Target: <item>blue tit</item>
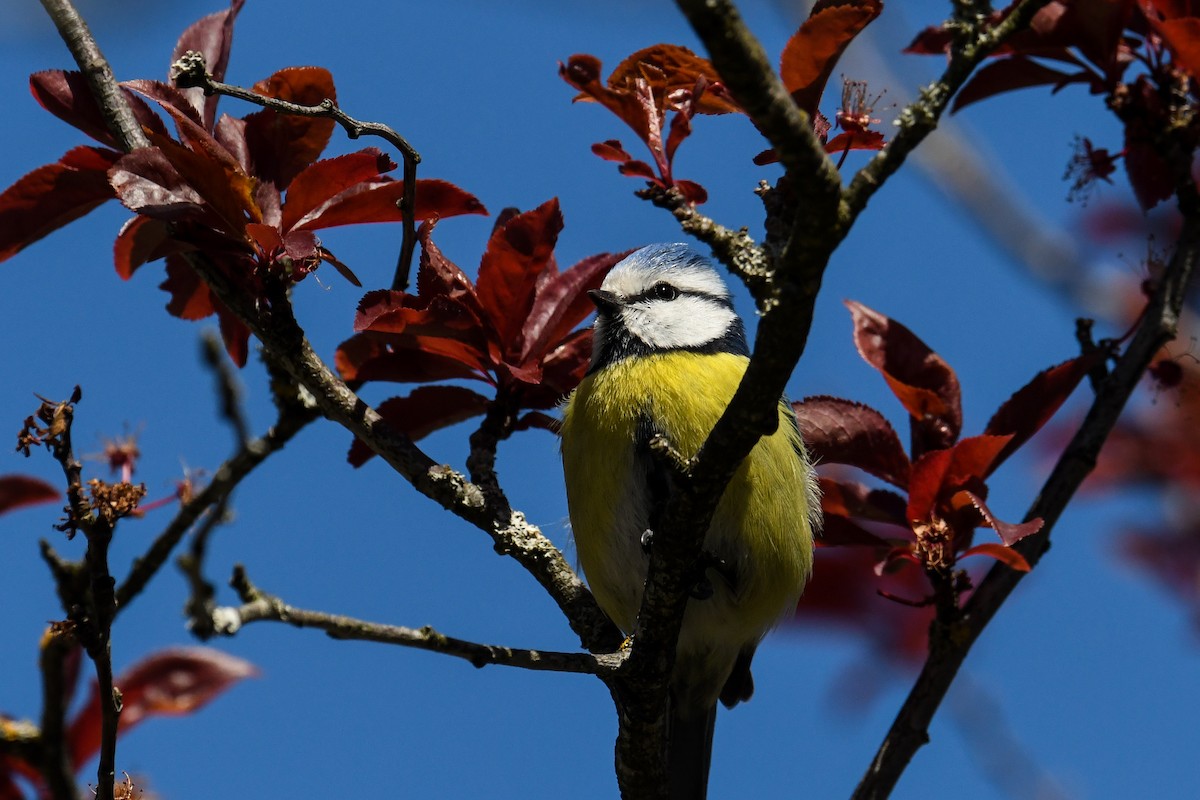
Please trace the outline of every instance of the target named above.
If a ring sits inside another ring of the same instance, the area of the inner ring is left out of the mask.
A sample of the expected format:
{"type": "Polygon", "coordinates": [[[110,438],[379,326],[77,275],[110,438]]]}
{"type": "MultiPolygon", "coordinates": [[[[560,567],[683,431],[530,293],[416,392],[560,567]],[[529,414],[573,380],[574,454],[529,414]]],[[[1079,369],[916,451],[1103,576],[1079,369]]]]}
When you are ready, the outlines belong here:
{"type": "MultiPolygon", "coordinates": [[[[667,468],[650,450],[651,439],[660,434],[686,459],[695,455],[728,405],[750,361],[743,323],[734,310],[726,284],[705,258],[684,244],[655,244],[640,249],[618,263],[591,297],[598,309],[590,370],[565,405],[561,441],[570,521],[580,564],[599,605],[623,631],[632,633],[641,600],[653,533],[670,493],[667,468]]],[[[778,430],[758,442],[725,489],[703,543],[703,554],[684,616],[671,683],[668,762],[673,798],[704,798],[717,700],[730,707],[753,693],[749,663],[760,640],[796,603],[811,571],[813,536],[821,518],[815,478],[790,406],[781,399],[778,430]]]]}

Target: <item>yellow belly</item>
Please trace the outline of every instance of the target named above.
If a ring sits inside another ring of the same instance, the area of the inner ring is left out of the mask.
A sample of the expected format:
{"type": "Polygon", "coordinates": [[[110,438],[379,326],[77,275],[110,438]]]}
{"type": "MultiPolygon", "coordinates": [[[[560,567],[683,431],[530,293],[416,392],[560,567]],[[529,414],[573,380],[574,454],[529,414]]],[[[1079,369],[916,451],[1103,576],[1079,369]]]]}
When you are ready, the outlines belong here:
{"type": "MultiPolygon", "coordinates": [[[[647,559],[638,541],[646,524],[644,475],[636,448],[639,421],[648,417],[684,457],[694,456],[731,399],[749,361],[734,354],[700,354],[676,351],[620,361],[584,379],[563,411],[562,447],[569,510],[579,561],[600,606],[626,632],[632,631],[640,601],[647,559]]],[[[733,587],[714,579],[715,594],[709,599],[690,599],[680,640],[680,659],[689,651],[701,656],[714,648],[734,651],[759,639],[796,601],[810,572],[812,559],[811,476],[788,408],[783,405],[779,430],[759,441],[726,488],[705,541],[705,550],[738,567],[733,587]]]]}

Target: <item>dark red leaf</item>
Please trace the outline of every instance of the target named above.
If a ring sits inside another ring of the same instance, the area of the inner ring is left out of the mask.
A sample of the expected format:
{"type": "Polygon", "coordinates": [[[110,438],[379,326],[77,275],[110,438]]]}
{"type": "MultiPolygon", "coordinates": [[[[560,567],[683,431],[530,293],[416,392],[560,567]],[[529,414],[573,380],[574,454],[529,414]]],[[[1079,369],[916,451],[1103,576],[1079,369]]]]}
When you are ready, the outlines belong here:
{"type": "Polygon", "coordinates": [[[695,182],[688,180],[679,179],[672,182],[674,186],[688,202],[694,205],[702,204],[707,201],[708,197],[707,190],[701,185],[695,182]]]}
{"type": "Polygon", "coordinates": [[[481,262],[476,288],[478,298],[496,331],[499,344],[507,351],[515,350],[522,329],[533,305],[535,287],[539,274],[552,264],[553,251],[564,221],[556,198],[513,218],[505,226],[493,232],[481,262]]]}
{"type": "Polygon", "coordinates": [[[596,155],[607,161],[622,162],[628,162],[633,158],[629,153],[625,151],[619,140],[612,139],[604,142],[592,144],[591,151],[596,155]]]}
{"type": "MultiPolygon", "coordinates": [[[[195,51],[204,55],[206,71],[217,81],[223,82],[231,51],[234,20],[244,4],[244,0],[232,0],[228,10],[207,15],[187,28],[178,41],[172,54],[172,62],[178,61],[187,51],[195,51]]],[[[196,110],[206,128],[211,130],[215,119],[218,94],[205,98],[202,88],[182,90],[196,110]]]]}
{"type": "Polygon", "coordinates": [[[819,478],[822,511],[828,515],[850,517],[898,526],[904,531],[908,530],[905,498],[889,490],[872,488],[860,482],[837,479],[824,475],[819,478]]]}
{"type": "Polygon", "coordinates": [[[14,474],[0,476],[0,515],[24,507],[55,501],[60,497],[60,493],[55,487],[40,479],[30,476],[14,474]]]}
{"type": "MultiPolygon", "coordinates": [[[[359,183],[346,189],[306,214],[296,223],[295,228],[315,230],[343,225],[382,222],[397,222],[403,219],[398,204],[403,195],[403,182],[384,180],[359,183]]],[[[475,196],[446,181],[431,179],[416,180],[414,218],[421,220],[437,219],[468,214],[487,215],[487,210],[475,196]]]]}
{"type": "Polygon", "coordinates": [[[944,479],[954,454],[948,449],[940,449],[927,452],[913,462],[909,486],[909,495],[906,513],[907,520],[911,522],[922,522],[930,520],[943,485],[944,479]]]}
{"type": "Polygon", "coordinates": [[[952,461],[947,471],[944,490],[951,492],[959,490],[973,482],[980,481],[993,471],[999,454],[1003,452],[1011,441],[1011,435],[981,435],[966,438],[956,443],[952,449],[952,461]]]}
{"type": "Polygon", "coordinates": [[[911,455],[916,458],[928,450],[947,448],[955,442],[961,430],[962,420],[960,386],[953,369],[905,326],[855,301],[845,301],[854,321],[854,341],[861,356],[883,374],[890,388],[910,414],[914,441],[911,455]]]}
{"type": "MultiPolygon", "coordinates": [[[[473,283],[460,268],[446,257],[432,240],[431,235],[435,225],[431,222],[425,222],[418,228],[418,237],[421,247],[421,253],[417,278],[418,294],[423,297],[442,296],[459,301],[481,318],[485,316],[473,283]]],[[[501,223],[498,218],[497,227],[501,223]]]]}
{"type": "Polygon", "coordinates": [[[486,376],[482,372],[477,353],[464,350],[460,355],[475,356],[465,361],[455,355],[420,348],[421,343],[428,343],[429,337],[414,337],[410,340],[413,346],[397,350],[389,349],[382,339],[365,335],[358,335],[340,344],[335,355],[335,365],[345,381],[428,382],[459,378],[484,380],[486,376]]]}
{"type": "Polygon", "coordinates": [[[661,108],[670,103],[672,97],[681,91],[691,92],[700,80],[707,84],[718,84],[718,90],[705,92],[696,101],[694,113],[707,114],[720,114],[743,111],[729,95],[721,90],[720,77],[710,62],[682,46],[670,44],[657,44],[638,51],[625,58],[608,77],[608,87],[615,91],[633,92],[636,80],[642,79],[649,85],[661,108]]]}
{"type": "Polygon", "coordinates": [[[392,159],[377,148],[371,147],[357,152],[330,159],[318,161],[303,169],[288,186],[286,200],[282,208],[281,229],[290,230],[307,214],[348,188],[377,178],[397,167],[392,159]]]}
{"type": "MultiPolygon", "coordinates": [[[[30,89],[37,102],[45,109],[108,147],[122,149],[109,130],[104,117],[98,106],[82,73],[75,71],[47,70],[30,75],[30,89]]],[[[153,132],[165,134],[166,128],[162,121],[143,100],[125,88],[122,93],[139,123],[153,132]]]]}
{"type": "Polygon", "coordinates": [[[963,552],[959,558],[964,558],[976,555],[985,555],[995,559],[1020,572],[1029,572],[1031,567],[1026,559],[1017,551],[998,543],[989,542],[975,545],[963,552]]]}
{"type": "MultiPolygon", "coordinates": [[[[1188,73],[1194,81],[1200,74],[1200,18],[1190,16],[1185,18],[1169,19],[1160,22],[1151,18],[1151,23],[1167,45],[1174,57],[1174,64],[1188,73]]],[[[1148,4],[1143,0],[1143,5],[1148,4]]]]}
{"type": "Polygon", "coordinates": [[[826,513],[821,530],[816,541],[819,547],[862,547],[885,548],[890,547],[889,543],[864,529],[848,518],[834,514],[826,513]]]}
{"type": "Polygon", "coordinates": [[[226,350],[232,362],[240,368],[245,366],[248,360],[250,331],[246,326],[236,315],[217,299],[213,297],[213,302],[218,318],[219,327],[226,350]]]}
{"type": "Polygon", "coordinates": [[[659,183],[657,176],[653,168],[647,162],[636,159],[632,159],[621,164],[618,169],[620,173],[626,176],[644,178],[659,183]]]}
{"type": "MultiPolygon", "coordinates": [[[[180,89],[173,85],[151,80],[136,79],[122,82],[121,85],[155,101],[165,109],[169,108],[174,112],[173,116],[183,116],[198,126],[207,130],[200,115],[200,111],[192,103],[189,97],[180,89]]],[[[159,133],[166,134],[165,129],[159,133]]]]}
{"type": "Polygon", "coordinates": [[[598,288],[610,269],[632,251],[626,251],[618,254],[603,253],[586,258],[559,274],[555,274],[543,285],[538,286],[531,310],[522,330],[519,350],[521,364],[532,358],[540,360],[547,356],[547,351],[558,343],[595,309],[586,292],[598,288]]]}
{"type": "Polygon", "coordinates": [[[647,116],[645,105],[636,94],[628,90],[616,91],[602,83],[600,79],[602,65],[598,58],[584,54],[571,55],[565,65],[560,63],[559,72],[561,77],[582,93],[574,101],[587,100],[598,102],[620,118],[644,141],[648,141],[650,121],[647,116]]]}
{"type": "Polygon", "coordinates": [[[167,223],[150,217],[135,215],[123,225],[115,241],[114,248],[114,261],[117,273],[124,280],[130,279],[137,268],[144,264],[164,257],[171,252],[176,252],[182,245],[169,237],[169,229],[167,223]]]}
{"type": "Polygon", "coordinates": [[[172,294],[167,306],[168,312],[182,319],[191,320],[202,319],[214,313],[214,301],[207,286],[188,263],[177,254],[166,257],[166,280],[158,287],[172,294]]]}
{"type": "Polygon", "coordinates": [[[115,195],[108,181],[107,171],[121,155],[115,152],[82,145],[69,151],[58,162],[40,167],[22,177],[0,195],[0,215],[5,223],[0,228],[0,261],[6,260],[30,244],[86,214],[115,195]]]}
{"type": "Polygon", "coordinates": [[[324,247],[318,247],[317,250],[321,259],[335,268],[339,274],[357,288],[362,288],[362,283],[348,266],[333,256],[333,254],[324,247]]]}
{"type": "Polygon", "coordinates": [[[541,383],[534,387],[526,387],[522,395],[522,405],[527,408],[556,408],[584,377],[589,367],[592,347],[592,328],[585,328],[572,333],[547,356],[542,363],[541,383]]]}
{"type": "Polygon", "coordinates": [[[1005,547],[1011,547],[1022,539],[1039,531],[1044,525],[1043,518],[1037,518],[1018,524],[1004,522],[995,517],[982,498],[971,492],[966,492],[967,495],[972,503],[980,512],[988,526],[994,529],[1005,547]]]}
{"type": "MultiPolygon", "coordinates": [[[[826,154],[839,154],[848,150],[863,150],[874,151],[882,149],[886,143],[881,132],[868,130],[861,132],[843,132],[828,141],[824,147],[826,154]]],[[[774,163],[770,161],[766,163],[774,163]]]]}
{"type": "MultiPolygon", "coordinates": [[[[299,172],[319,158],[330,139],[335,123],[332,119],[281,114],[269,109],[264,109],[246,117],[246,138],[254,166],[254,172],[259,178],[273,182],[280,190],[285,189],[299,172]]],[[[295,67],[281,70],[253,87],[256,92],[301,105],[317,105],[323,100],[337,101],[332,77],[327,69],[316,67],[295,67]]]]}
{"type": "Polygon", "coordinates": [[[1165,159],[1147,132],[1143,130],[1141,125],[1135,123],[1125,126],[1125,161],[1126,171],[1139,204],[1145,212],[1174,195],[1175,185],[1171,170],[1165,159]]]}
{"type": "MultiPolygon", "coordinates": [[[[393,398],[382,403],[377,410],[389,426],[408,435],[414,441],[440,429],[484,413],[490,401],[486,398],[470,390],[454,386],[428,386],[417,388],[407,396],[393,398]]],[[[376,455],[362,441],[356,439],[350,448],[347,459],[352,466],[359,467],[376,455]]]]}
{"type": "Polygon", "coordinates": [[[901,488],[907,488],[911,466],[896,432],[881,414],[868,406],[852,401],[826,396],[809,397],[792,404],[803,439],[818,462],[845,464],[859,468],[901,488]]]}
{"type": "Polygon", "coordinates": [[[518,431],[534,429],[542,429],[557,434],[561,425],[558,419],[537,411],[530,411],[519,418],[513,428],[518,431]]]}
{"type": "Polygon", "coordinates": [[[799,107],[811,115],[815,114],[826,84],[845,48],[882,10],[882,0],[818,0],[808,18],[786,43],[781,59],[780,73],[786,87],[799,107]]]}
{"type": "MultiPolygon", "coordinates": [[[[245,135],[245,128],[246,124],[244,120],[232,117],[223,113],[217,122],[213,133],[214,137],[236,160],[244,173],[251,174],[253,167],[245,135]]],[[[273,205],[278,208],[279,189],[272,184],[260,181],[259,186],[260,191],[265,188],[274,193],[276,199],[273,205]]],[[[279,224],[279,220],[267,217],[269,224],[279,224]]]]}
{"type": "Polygon", "coordinates": [[[1074,358],[1038,373],[1031,381],[1011,396],[996,412],[986,426],[984,433],[991,435],[1009,435],[1013,438],[994,459],[985,475],[990,474],[1016,450],[1037,433],[1061,406],[1091,369],[1105,358],[1100,350],[1091,354],[1074,358]]]}
{"type": "Polygon", "coordinates": [[[952,114],[969,105],[1004,92],[1044,85],[1053,86],[1055,91],[1071,83],[1090,82],[1093,76],[1088,71],[1069,73],[1054,69],[1022,56],[1016,56],[989,63],[977,71],[956,96],[952,106],[952,114]]]}
{"type": "MultiPolygon", "coordinates": [[[[190,714],[206,705],[239,681],[258,674],[257,668],[246,660],[206,647],[180,647],[162,650],[149,656],[115,679],[114,683],[121,692],[123,706],[119,721],[118,736],[124,733],[150,716],[176,716],[190,714]]],[[[69,726],[68,746],[73,766],[77,769],[99,751],[101,736],[101,717],[98,687],[94,686],[88,701],[69,726]]]]}

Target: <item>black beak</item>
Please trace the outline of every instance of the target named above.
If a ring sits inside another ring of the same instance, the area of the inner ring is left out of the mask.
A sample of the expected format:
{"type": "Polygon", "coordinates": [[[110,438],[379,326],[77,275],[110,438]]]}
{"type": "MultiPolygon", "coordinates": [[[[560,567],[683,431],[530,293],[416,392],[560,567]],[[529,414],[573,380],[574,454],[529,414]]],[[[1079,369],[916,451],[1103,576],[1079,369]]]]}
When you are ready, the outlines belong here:
{"type": "Polygon", "coordinates": [[[587,294],[596,306],[599,314],[606,317],[614,317],[619,310],[621,305],[618,296],[611,292],[598,289],[593,290],[589,290],[587,294]]]}

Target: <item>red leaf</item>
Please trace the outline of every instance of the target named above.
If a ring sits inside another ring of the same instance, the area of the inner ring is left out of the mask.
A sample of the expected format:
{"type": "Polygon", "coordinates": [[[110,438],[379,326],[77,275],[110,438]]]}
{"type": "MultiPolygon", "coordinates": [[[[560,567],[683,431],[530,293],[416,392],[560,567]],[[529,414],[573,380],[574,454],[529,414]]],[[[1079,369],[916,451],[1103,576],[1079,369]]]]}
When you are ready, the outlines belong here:
{"type": "MultiPolygon", "coordinates": [[[[246,116],[246,137],[256,176],[272,182],[281,190],[287,187],[297,174],[319,157],[328,143],[335,123],[332,119],[280,114],[268,108],[246,116]]],[[[294,67],[278,71],[269,78],[254,85],[253,89],[261,94],[302,105],[316,105],[326,99],[336,103],[336,93],[332,77],[327,69],[316,67],[294,67]]]]}
{"type": "Polygon", "coordinates": [[[881,13],[882,0],[818,0],[808,18],[786,44],[781,59],[780,73],[786,87],[799,107],[811,116],[815,114],[826,84],[838,60],[851,40],[881,13]]]}
{"type": "Polygon", "coordinates": [[[147,216],[135,215],[123,225],[114,243],[114,261],[117,273],[124,280],[130,279],[137,268],[144,264],[164,257],[170,253],[178,251],[183,245],[169,237],[169,229],[167,223],[147,216]]]}
{"type": "Polygon", "coordinates": [[[585,328],[572,333],[543,360],[541,383],[534,387],[526,387],[522,395],[522,405],[527,408],[556,408],[584,377],[589,367],[592,347],[592,328],[585,328]]]}
{"type": "Polygon", "coordinates": [[[393,160],[377,148],[371,147],[354,153],[315,162],[302,170],[288,186],[286,200],[283,206],[281,228],[289,231],[307,214],[348,188],[377,178],[397,166],[393,160]]]}
{"type": "Polygon", "coordinates": [[[592,152],[604,160],[624,163],[632,160],[633,158],[629,153],[625,151],[619,140],[613,139],[600,143],[596,143],[591,146],[592,152]]]}
{"type": "MultiPolygon", "coordinates": [[[[205,706],[240,680],[257,675],[258,669],[245,660],[206,647],[180,647],[162,650],[149,656],[115,679],[114,683],[121,692],[123,705],[117,735],[124,733],[150,716],[176,716],[189,714],[205,706]]],[[[77,769],[99,751],[101,736],[101,715],[98,688],[94,685],[89,700],[72,722],[68,734],[68,746],[73,766],[77,769]]]]}
{"type": "Polygon", "coordinates": [[[1026,559],[1017,551],[997,543],[989,542],[975,545],[965,551],[961,554],[960,559],[976,555],[985,555],[995,559],[1020,572],[1029,572],[1031,567],[1026,559]]]}
{"type": "Polygon", "coordinates": [[[846,517],[826,512],[821,530],[816,541],[818,547],[862,547],[885,548],[890,547],[889,543],[861,527],[846,517]]]}
{"type": "Polygon", "coordinates": [[[214,313],[214,301],[207,286],[188,263],[181,256],[173,255],[166,258],[166,280],[158,287],[172,294],[167,306],[168,313],[188,321],[202,319],[214,313]]]}
{"type": "MultiPolygon", "coordinates": [[[[105,118],[100,110],[82,73],[75,71],[47,70],[30,75],[30,89],[35,99],[46,110],[100,142],[115,149],[120,149],[120,145],[109,131],[105,118]]],[[[122,94],[140,124],[151,131],[165,135],[166,129],[162,121],[145,102],[126,89],[122,89],[122,94]]]]}
{"type": "Polygon", "coordinates": [[[1126,171],[1138,202],[1143,211],[1148,211],[1174,194],[1175,186],[1169,166],[1143,124],[1136,123],[1125,126],[1125,161],[1126,171]]]}
{"type": "Polygon", "coordinates": [[[673,181],[673,185],[683,196],[685,200],[694,205],[702,204],[707,201],[708,197],[706,189],[699,184],[689,180],[678,179],[673,181]]]}
{"type": "Polygon", "coordinates": [[[603,253],[584,259],[560,274],[555,274],[543,285],[538,285],[530,313],[521,332],[520,362],[524,363],[531,359],[543,360],[550,348],[558,343],[592,312],[594,307],[586,292],[592,289],[598,289],[610,269],[632,251],[627,251],[616,254],[603,253]]]}
{"type": "Polygon", "coordinates": [[[574,101],[587,100],[598,102],[621,119],[644,141],[648,141],[649,131],[649,122],[644,105],[636,95],[628,90],[616,91],[604,85],[600,80],[602,63],[591,55],[577,54],[569,57],[567,63],[559,65],[559,75],[582,93],[574,101]]]}
{"type": "Polygon", "coordinates": [[[563,221],[556,197],[531,211],[516,216],[505,225],[493,232],[481,262],[476,290],[480,302],[496,330],[499,344],[507,351],[515,349],[523,326],[531,311],[537,277],[551,265],[553,252],[563,221]]]}
{"type": "MultiPolygon", "coordinates": [[[[405,433],[415,441],[437,430],[484,413],[490,401],[486,398],[468,389],[452,386],[429,386],[417,388],[407,396],[393,398],[382,403],[377,410],[389,426],[405,433]]],[[[362,441],[356,439],[349,450],[348,461],[353,467],[359,467],[376,455],[362,441]]]]}
{"type": "MultiPolygon", "coordinates": [[[[384,180],[375,182],[362,182],[348,188],[306,214],[295,225],[296,229],[323,229],[343,225],[382,222],[395,222],[403,220],[398,204],[403,194],[403,182],[384,180]]],[[[425,220],[469,214],[487,215],[487,210],[475,196],[446,181],[421,179],[416,181],[414,208],[414,219],[425,220]]]]}
{"type": "Polygon", "coordinates": [[[850,150],[861,150],[876,151],[882,149],[886,143],[881,132],[868,130],[861,132],[843,132],[828,141],[824,147],[826,154],[837,154],[850,150]]]}
{"type": "Polygon", "coordinates": [[[30,244],[86,214],[115,195],[108,181],[107,170],[121,155],[115,152],[82,145],[69,151],[58,162],[40,167],[22,177],[0,195],[0,214],[5,222],[0,228],[0,261],[6,260],[30,244]]]}
{"type": "Polygon", "coordinates": [[[484,313],[476,292],[475,286],[462,270],[445,256],[432,240],[431,236],[434,224],[427,221],[418,228],[418,239],[421,245],[421,253],[417,278],[418,294],[423,297],[443,296],[460,302],[482,318],[484,313]]]}
{"type": "Polygon", "coordinates": [[[1053,69],[1023,56],[1016,56],[989,63],[976,72],[955,98],[952,107],[952,113],[956,113],[968,105],[1004,92],[1044,85],[1052,86],[1056,92],[1070,83],[1090,82],[1093,76],[1087,71],[1069,73],[1053,69]]]}
{"type": "Polygon", "coordinates": [[[655,173],[653,168],[646,162],[641,160],[633,159],[620,164],[619,171],[622,175],[633,177],[638,177],[653,181],[657,184],[661,183],[655,173]]]}
{"type": "Polygon", "coordinates": [[[913,431],[912,456],[917,457],[926,451],[950,447],[956,440],[961,430],[962,420],[960,387],[953,369],[905,326],[855,301],[845,301],[854,321],[854,340],[860,355],[883,374],[890,388],[909,412],[913,431]]]}
{"type": "Polygon", "coordinates": [[[1011,441],[1011,435],[982,435],[966,438],[956,443],[952,449],[952,461],[947,471],[945,483],[943,489],[948,492],[956,491],[972,482],[981,481],[994,470],[998,455],[1003,452],[1011,441]]]}
{"type": "MultiPolygon", "coordinates": [[[[231,50],[234,21],[245,0],[232,0],[228,10],[207,15],[187,28],[178,40],[172,55],[172,62],[178,61],[187,51],[196,51],[204,56],[206,69],[216,81],[223,81],[227,67],[231,50]]],[[[205,97],[202,88],[182,90],[198,113],[205,128],[212,130],[219,95],[205,97]]]]}
{"type": "Polygon", "coordinates": [[[410,337],[411,346],[401,349],[390,349],[378,338],[360,334],[342,343],[336,350],[335,365],[345,381],[428,382],[459,378],[485,380],[477,353],[464,348],[463,352],[455,355],[419,347],[423,343],[429,343],[429,337],[410,337]]]}
{"type": "Polygon", "coordinates": [[[26,475],[10,474],[0,476],[0,515],[21,508],[57,500],[61,495],[55,487],[40,479],[26,475]]]}
{"type": "Polygon", "coordinates": [[[913,462],[909,486],[909,495],[906,513],[907,520],[911,522],[929,521],[943,485],[943,481],[953,456],[952,451],[948,449],[940,449],[927,452],[913,462]]]}
{"type": "Polygon", "coordinates": [[[238,317],[218,300],[214,297],[213,301],[222,337],[227,353],[234,364],[240,368],[246,365],[248,358],[248,343],[250,331],[238,317]]]}
{"type": "Polygon", "coordinates": [[[708,60],[696,55],[686,47],[670,44],[657,44],[638,51],[625,58],[608,77],[608,87],[615,91],[634,91],[634,84],[639,78],[646,81],[656,98],[660,108],[669,103],[673,95],[681,90],[691,92],[700,80],[707,84],[717,84],[716,91],[706,91],[697,100],[694,113],[707,114],[720,114],[743,111],[739,105],[724,91],[719,74],[708,60]]]}
{"type": "MultiPolygon", "coordinates": [[[[198,126],[207,130],[200,115],[201,111],[193,105],[188,95],[174,85],[152,80],[136,79],[122,82],[121,86],[139,93],[154,100],[165,109],[169,108],[174,112],[172,116],[182,116],[198,126]]],[[[165,129],[158,132],[165,135],[165,129]]]]}
{"type": "Polygon", "coordinates": [[[1036,518],[1020,524],[1006,523],[995,517],[982,498],[971,492],[966,492],[972,503],[980,512],[989,527],[993,528],[1001,539],[1005,547],[1011,547],[1022,539],[1039,531],[1044,525],[1044,519],[1036,518]]]}
{"type": "Polygon", "coordinates": [[[792,404],[803,439],[819,463],[838,463],[857,467],[901,488],[907,488],[911,466],[896,432],[881,414],[868,406],[848,400],[825,396],[816,396],[792,404]]]}
{"type": "Polygon", "coordinates": [[[889,490],[871,488],[862,483],[821,476],[820,481],[822,510],[825,514],[891,524],[908,532],[908,522],[906,518],[906,500],[898,494],[889,490]]]}
{"type": "Polygon", "coordinates": [[[1089,370],[1104,359],[1103,352],[1097,351],[1091,354],[1074,358],[1038,373],[1033,379],[1009,398],[996,412],[986,426],[984,433],[991,435],[1012,435],[1007,446],[995,457],[986,474],[990,474],[1016,450],[1041,429],[1072,393],[1089,370]]]}

